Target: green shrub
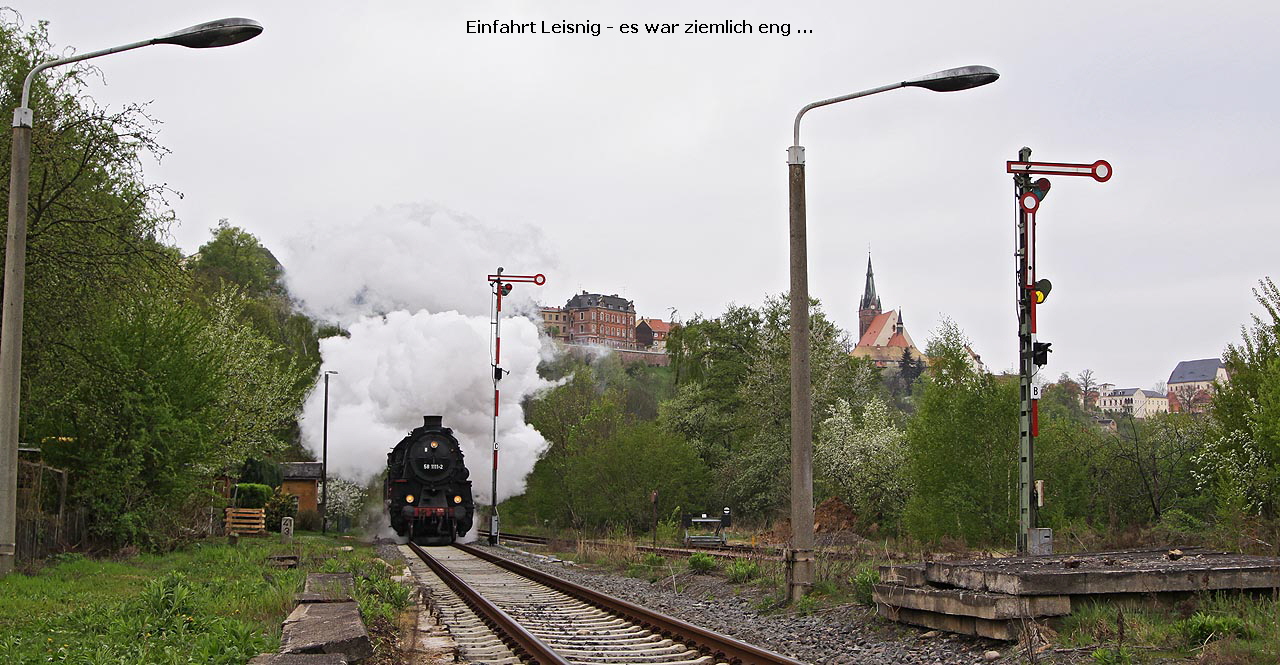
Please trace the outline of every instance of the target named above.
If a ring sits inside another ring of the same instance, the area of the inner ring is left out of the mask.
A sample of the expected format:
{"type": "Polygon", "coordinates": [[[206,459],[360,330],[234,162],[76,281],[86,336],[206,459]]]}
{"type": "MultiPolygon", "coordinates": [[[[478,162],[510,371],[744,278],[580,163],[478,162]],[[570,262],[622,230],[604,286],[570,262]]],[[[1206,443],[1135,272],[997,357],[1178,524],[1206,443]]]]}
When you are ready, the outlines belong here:
{"type": "Polygon", "coordinates": [[[819,597],[825,597],[829,598],[838,596],[840,592],[840,587],[835,581],[828,579],[821,579],[815,581],[809,594],[819,597]]]}
{"type": "MultiPolygon", "coordinates": [[[[265,517],[268,530],[279,532],[282,519],[286,517],[294,517],[296,522],[298,510],[298,496],[283,493],[282,488],[276,488],[270,499],[265,506],[265,517]]],[[[295,523],[295,529],[299,527],[295,523]]]]}
{"type": "Polygon", "coordinates": [[[1248,639],[1252,638],[1254,632],[1244,619],[1236,616],[1228,616],[1214,615],[1198,612],[1190,617],[1178,623],[1178,629],[1189,646],[1199,646],[1213,639],[1218,639],[1230,636],[1248,639]]]}
{"type": "Polygon", "coordinates": [[[649,552],[651,553],[646,553],[642,560],[642,565],[654,568],[658,568],[664,566],[666,562],[665,558],[655,553],[649,552]]]}
{"type": "Polygon", "coordinates": [[[859,568],[851,580],[853,588],[853,597],[857,603],[869,606],[874,604],[873,595],[873,586],[880,582],[879,573],[877,567],[868,565],[859,568]]]}
{"type": "Polygon", "coordinates": [[[1156,525],[1156,530],[1168,535],[1198,534],[1206,530],[1206,523],[1183,510],[1176,508],[1171,508],[1162,512],[1160,519],[1156,525]]]}
{"type": "Polygon", "coordinates": [[[1100,665],[1130,665],[1133,661],[1133,656],[1132,652],[1129,648],[1121,646],[1115,649],[1109,649],[1105,648],[1095,650],[1091,655],[1093,660],[1100,665]]]}
{"type": "Polygon", "coordinates": [[[726,572],[730,581],[737,583],[746,583],[760,576],[761,572],[760,566],[756,561],[745,559],[735,559],[726,567],[726,572]]]}
{"type": "Polygon", "coordinates": [[[273,492],[272,488],[268,485],[252,483],[238,483],[235,489],[236,503],[236,507],[241,508],[264,508],[272,496],[273,492]]]}
{"type": "Polygon", "coordinates": [[[715,557],[702,552],[694,552],[689,557],[688,562],[688,566],[690,570],[696,573],[705,573],[710,572],[715,569],[716,565],[715,557]]]}

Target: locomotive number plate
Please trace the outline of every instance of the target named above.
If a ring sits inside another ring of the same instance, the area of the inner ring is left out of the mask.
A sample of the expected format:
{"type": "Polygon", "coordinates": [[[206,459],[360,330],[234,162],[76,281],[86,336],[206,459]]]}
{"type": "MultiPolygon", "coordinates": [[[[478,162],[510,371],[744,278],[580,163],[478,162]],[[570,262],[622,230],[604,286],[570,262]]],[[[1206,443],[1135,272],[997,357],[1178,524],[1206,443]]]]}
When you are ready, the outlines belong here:
{"type": "Polygon", "coordinates": [[[428,471],[433,470],[444,470],[445,465],[441,463],[423,463],[423,469],[428,471]]]}

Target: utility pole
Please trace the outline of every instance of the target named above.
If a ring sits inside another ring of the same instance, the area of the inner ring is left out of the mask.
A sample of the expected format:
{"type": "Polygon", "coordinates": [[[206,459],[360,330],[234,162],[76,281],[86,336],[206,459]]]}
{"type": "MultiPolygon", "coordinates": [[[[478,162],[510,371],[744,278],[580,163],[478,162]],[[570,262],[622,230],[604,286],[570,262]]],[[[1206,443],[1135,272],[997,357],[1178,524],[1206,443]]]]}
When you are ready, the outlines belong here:
{"type": "Polygon", "coordinates": [[[1033,489],[1042,486],[1034,478],[1035,439],[1038,435],[1038,402],[1040,398],[1040,387],[1033,382],[1038,369],[1046,364],[1051,344],[1037,341],[1036,307],[1046,300],[1052,286],[1048,279],[1036,279],[1036,215],[1051,186],[1047,178],[1031,179],[1032,175],[1044,174],[1093,177],[1098,183],[1109,180],[1113,172],[1110,164],[1102,160],[1088,164],[1030,162],[1031,148],[1025,147],[1019,151],[1018,160],[1007,162],[1007,172],[1014,175],[1016,207],[1016,297],[1019,334],[1020,402],[1019,481],[1019,526],[1017,544],[1019,554],[1050,554],[1052,549],[1051,534],[1045,533],[1042,538],[1036,526],[1036,509],[1043,504],[1043,497],[1033,489]]]}
{"type": "Polygon", "coordinates": [[[502,298],[510,293],[515,282],[533,283],[538,286],[545,284],[546,279],[543,274],[527,275],[503,275],[503,267],[498,267],[496,273],[486,276],[489,282],[493,287],[494,299],[493,322],[494,340],[492,370],[494,393],[493,434],[493,455],[491,509],[489,544],[496,545],[499,540],[499,526],[497,490],[497,479],[499,444],[497,435],[500,398],[499,382],[505,372],[500,365],[500,320],[502,305],[502,298]]]}

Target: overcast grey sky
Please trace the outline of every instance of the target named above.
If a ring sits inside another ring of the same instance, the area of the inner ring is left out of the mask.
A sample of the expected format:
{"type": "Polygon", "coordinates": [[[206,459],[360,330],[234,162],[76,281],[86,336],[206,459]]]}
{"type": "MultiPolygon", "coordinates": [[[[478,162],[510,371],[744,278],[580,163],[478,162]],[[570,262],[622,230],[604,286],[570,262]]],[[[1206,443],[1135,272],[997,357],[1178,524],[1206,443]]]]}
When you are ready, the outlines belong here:
{"type": "MultiPolygon", "coordinates": [[[[300,275],[305,253],[325,244],[328,229],[362,227],[340,240],[347,248],[379,238],[382,212],[404,203],[442,209],[482,230],[461,260],[422,237],[422,280],[470,285],[436,302],[472,314],[488,312],[484,275],[496,266],[548,275],[539,299],[557,305],[581,289],[628,296],[643,316],[718,315],[730,303],[753,304],[787,288],[786,150],[795,112],[809,102],[964,64],[989,64],[1003,75],[994,85],[952,95],[905,89],[813,111],[801,127],[807,154],[811,290],[841,327],[854,328],[869,246],[884,307],[902,307],[908,328],[921,346],[944,314],[958,323],[993,370],[1013,368],[1016,353],[1012,185],[1003,165],[1027,144],[1042,161],[1112,162],[1114,179],[1056,178],[1039,218],[1039,272],[1056,287],[1040,314],[1040,338],[1054,343],[1048,375],[1091,368],[1099,380],[1143,388],[1166,379],[1178,360],[1218,356],[1256,308],[1249,289],[1276,269],[1273,188],[1280,174],[1274,83],[1280,80],[1280,4],[1266,2],[915,3],[734,1],[350,2],[208,2],[58,0],[15,5],[28,21],[47,18],[55,44],[84,51],[134,41],[215,17],[248,16],[265,24],[263,36],[233,48],[203,52],[159,46],[105,58],[90,94],[109,106],[148,99],[171,155],[146,172],[186,194],[172,204],[182,222],[173,240],[190,253],[221,217],[256,234],[300,275]],[[792,35],[550,35],[468,35],[466,20],[626,23],[740,20],[791,24],[792,35]]],[[[329,263],[325,290],[358,268],[329,263]]]]}

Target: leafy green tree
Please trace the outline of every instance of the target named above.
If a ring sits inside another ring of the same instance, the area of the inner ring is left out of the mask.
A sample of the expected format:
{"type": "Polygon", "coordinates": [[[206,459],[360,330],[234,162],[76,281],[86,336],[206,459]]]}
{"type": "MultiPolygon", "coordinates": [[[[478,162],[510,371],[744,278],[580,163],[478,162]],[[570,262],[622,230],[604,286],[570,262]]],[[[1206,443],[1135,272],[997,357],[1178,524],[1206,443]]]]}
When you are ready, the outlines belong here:
{"type": "Polygon", "coordinates": [[[1230,380],[1217,386],[1211,406],[1211,413],[1218,427],[1218,434],[1200,456],[1200,473],[1203,487],[1213,490],[1225,507],[1274,518],[1280,515],[1280,290],[1268,276],[1252,292],[1265,311],[1265,317],[1253,315],[1251,328],[1242,328],[1243,343],[1228,345],[1223,357],[1230,380]]]}
{"type": "MultiPolygon", "coordinates": [[[[768,297],[759,309],[733,305],[720,317],[711,320],[697,316],[667,340],[679,380],[675,396],[660,407],[659,420],[665,430],[687,439],[715,474],[716,502],[732,506],[740,516],[764,516],[786,504],[789,492],[790,442],[790,360],[789,301],[785,295],[768,297]]],[[[826,414],[840,397],[860,406],[872,392],[877,378],[869,364],[849,357],[847,335],[826,318],[816,300],[810,303],[811,359],[811,384],[815,414],[826,414]]]]}
{"type": "Polygon", "coordinates": [[[1042,419],[1062,418],[1078,422],[1091,422],[1084,410],[1081,397],[1081,387],[1064,372],[1055,383],[1051,383],[1043,386],[1042,396],[1039,402],[1040,415],[1042,419]]]}
{"type": "Polygon", "coordinates": [[[661,431],[654,423],[639,422],[625,407],[630,386],[617,381],[607,385],[597,378],[597,368],[579,363],[570,379],[529,404],[529,420],[552,444],[529,476],[525,495],[514,501],[514,512],[528,520],[578,528],[600,529],[609,526],[647,527],[650,519],[649,491],[657,489],[663,506],[688,506],[701,502],[707,493],[707,469],[687,441],[661,431]]]}
{"type": "Polygon", "coordinates": [[[213,238],[202,246],[190,260],[190,268],[198,284],[207,292],[216,292],[226,283],[237,285],[250,297],[257,298],[267,295],[284,295],[285,289],[281,281],[283,270],[281,265],[256,237],[243,229],[230,225],[228,219],[222,219],[211,231],[213,238]]]}
{"type": "MultiPolygon", "coordinates": [[[[148,184],[142,176],[142,159],[166,152],[154,141],[154,123],[137,104],[113,112],[99,107],[84,93],[83,81],[94,69],[83,63],[48,71],[32,81],[33,141],[20,438],[41,443],[47,462],[71,470],[70,498],[89,510],[89,530],[104,545],[136,544],[160,550],[182,540],[196,523],[195,509],[206,508],[214,473],[239,468],[246,457],[265,458],[279,453],[308,383],[307,363],[293,361],[287,348],[248,323],[251,304],[240,285],[210,289],[197,299],[178,251],[158,241],[172,219],[161,186],[148,184]]],[[[15,14],[0,15],[0,92],[7,107],[17,106],[23,77],[35,64],[57,57],[43,22],[24,30],[15,14]]],[[[0,148],[9,153],[9,134],[4,132],[0,148]]]]}
{"type": "Polygon", "coordinates": [[[927,354],[931,359],[931,366],[918,385],[917,412],[907,427],[910,473],[916,488],[906,507],[905,522],[908,532],[927,541],[951,536],[972,543],[991,543],[1009,539],[1016,530],[1016,467],[1018,444],[1018,382],[1007,378],[1000,379],[974,369],[967,351],[968,341],[955,323],[945,320],[928,344],[927,354]]]}

